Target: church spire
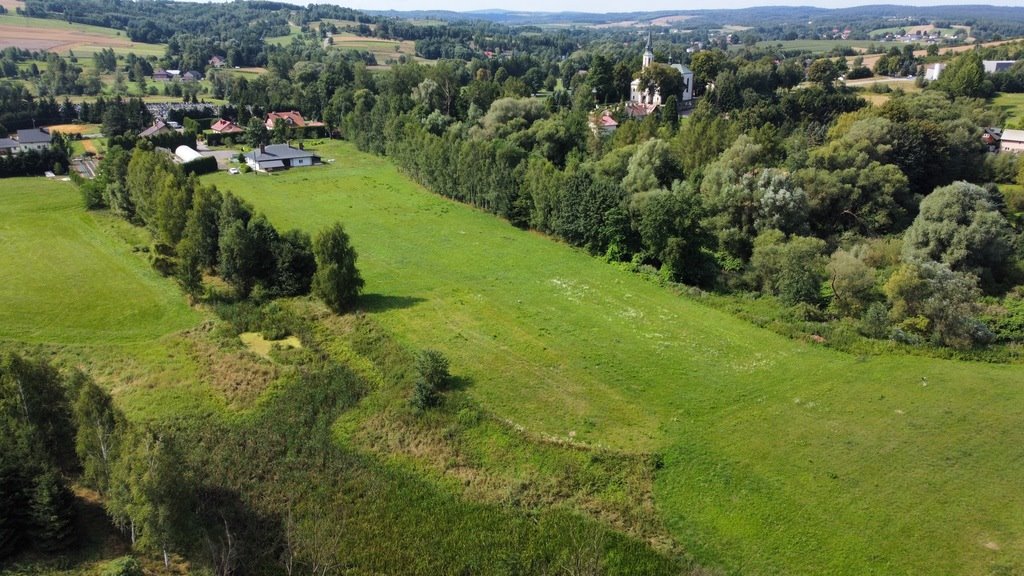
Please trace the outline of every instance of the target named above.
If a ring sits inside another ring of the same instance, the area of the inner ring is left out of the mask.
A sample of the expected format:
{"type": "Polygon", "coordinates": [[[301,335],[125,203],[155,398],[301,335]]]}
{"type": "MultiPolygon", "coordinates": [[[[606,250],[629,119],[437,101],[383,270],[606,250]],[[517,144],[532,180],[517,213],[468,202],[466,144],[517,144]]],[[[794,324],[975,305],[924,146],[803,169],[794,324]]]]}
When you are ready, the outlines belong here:
{"type": "Polygon", "coordinates": [[[652,49],[652,34],[649,28],[647,42],[643,56],[642,62],[642,67],[645,69],[649,67],[653,62],[654,55],[652,49]]]}

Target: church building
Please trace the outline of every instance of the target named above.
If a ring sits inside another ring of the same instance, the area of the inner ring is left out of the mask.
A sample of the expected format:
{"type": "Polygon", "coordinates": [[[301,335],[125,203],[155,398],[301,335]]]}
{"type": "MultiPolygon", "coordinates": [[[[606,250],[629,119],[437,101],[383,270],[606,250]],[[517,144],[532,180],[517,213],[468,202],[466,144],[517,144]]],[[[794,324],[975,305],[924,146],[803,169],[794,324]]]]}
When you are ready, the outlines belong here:
{"type": "MultiPolygon", "coordinates": [[[[643,117],[655,111],[664,101],[668,99],[669,95],[662,96],[658,87],[642,89],[640,78],[635,78],[630,85],[630,100],[627,110],[628,114],[633,117],[643,117]]],[[[687,108],[692,105],[693,95],[693,72],[687,67],[681,64],[669,64],[681,74],[681,86],[680,93],[676,95],[678,103],[681,108],[687,108]]],[[[651,36],[649,32],[641,67],[645,70],[654,63],[654,56],[651,43],[651,36]]]]}

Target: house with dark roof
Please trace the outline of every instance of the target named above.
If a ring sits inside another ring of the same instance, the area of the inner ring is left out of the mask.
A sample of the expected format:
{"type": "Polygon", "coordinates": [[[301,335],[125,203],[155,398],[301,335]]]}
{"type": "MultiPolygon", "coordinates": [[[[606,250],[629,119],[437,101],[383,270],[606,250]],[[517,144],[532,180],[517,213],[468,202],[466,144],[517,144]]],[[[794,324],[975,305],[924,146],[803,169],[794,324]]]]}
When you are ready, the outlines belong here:
{"type": "Polygon", "coordinates": [[[266,172],[296,167],[311,166],[319,160],[313,153],[300,149],[295,148],[287,144],[266,145],[245,155],[245,161],[253,170],[266,172]]]}
{"type": "Polygon", "coordinates": [[[12,155],[16,153],[19,145],[17,141],[10,138],[0,138],[0,154],[8,155],[12,155]]]}
{"type": "Polygon", "coordinates": [[[200,72],[192,70],[194,71],[188,71],[182,74],[181,78],[183,82],[197,82],[203,80],[203,76],[200,72]]]}
{"type": "Polygon", "coordinates": [[[155,81],[168,81],[172,80],[172,75],[164,69],[155,69],[151,78],[155,81]]]}
{"type": "Polygon", "coordinates": [[[26,129],[18,130],[16,138],[18,143],[18,151],[20,152],[45,150],[49,148],[52,140],[52,136],[49,132],[39,128],[26,129]]]}
{"type": "Polygon", "coordinates": [[[173,131],[166,123],[158,119],[154,124],[143,131],[139,135],[140,138],[149,138],[151,137],[169,133],[173,131]]]}

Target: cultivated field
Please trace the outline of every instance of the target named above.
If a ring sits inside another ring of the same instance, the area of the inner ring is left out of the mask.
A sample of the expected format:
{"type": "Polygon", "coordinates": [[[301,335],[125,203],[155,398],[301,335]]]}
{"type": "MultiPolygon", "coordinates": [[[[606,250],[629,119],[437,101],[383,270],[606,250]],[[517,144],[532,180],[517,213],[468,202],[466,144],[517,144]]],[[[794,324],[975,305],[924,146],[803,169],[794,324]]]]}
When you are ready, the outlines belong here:
{"type": "Polygon", "coordinates": [[[55,344],[115,344],[149,340],[194,325],[200,319],[185,303],[178,289],[151,269],[143,256],[131,253],[132,246],[116,234],[122,229],[118,221],[96,217],[83,211],[78,192],[72,183],[40,178],[4,179],[0,192],[0,204],[5,207],[0,231],[0,301],[0,339],[55,344]]]}
{"type": "MultiPolygon", "coordinates": [[[[837,48],[852,48],[862,53],[873,42],[862,40],[792,40],[790,41],[761,41],[756,46],[770,48],[779,48],[785,50],[792,50],[805,51],[813,53],[827,53],[837,48]]],[[[741,49],[742,45],[734,45],[729,48],[735,50],[741,49]]]]}
{"type": "Polygon", "coordinates": [[[43,50],[65,54],[69,51],[74,51],[77,56],[88,56],[104,48],[111,48],[122,55],[132,51],[140,56],[163,55],[165,48],[161,45],[133,42],[125,33],[112,29],[80,24],[71,24],[60,20],[32,18],[3,14],[0,18],[0,49],[10,46],[31,50],[43,50]]]}
{"type": "MultiPolygon", "coordinates": [[[[373,53],[379,65],[383,65],[390,60],[395,60],[403,54],[411,58],[415,58],[415,45],[413,41],[386,40],[364,37],[353,34],[340,33],[332,36],[333,48],[366,51],[373,53]]],[[[416,57],[420,61],[427,61],[416,57]]]]}
{"type": "MultiPolygon", "coordinates": [[[[953,54],[973,50],[975,45],[973,43],[964,45],[940,48],[940,54],[953,54]]],[[[874,55],[868,55],[863,57],[863,65],[873,70],[881,54],[876,54],[874,55]]],[[[997,41],[980,44],[984,47],[990,47],[1018,41],[1018,39],[997,41]]],[[[913,51],[915,57],[923,57],[927,56],[927,49],[913,51]]],[[[875,45],[887,50],[889,46],[888,44],[880,43],[875,45]]],[[[852,64],[853,56],[846,59],[852,64]]],[[[898,45],[901,49],[903,45],[898,45]]]]}
{"type": "Polygon", "coordinates": [[[868,35],[873,36],[888,34],[895,34],[902,30],[906,34],[928,33],[937,32],[944,36],[951,36],[963,33],[970,34],[970,26],[956,26],[940,28],[930,25],[915,25],[917,26],[897,27],[891,27],[872,30],[868,35]]]}
{"type": "Polygon", "coordinates": [[[913,357],[856,357],[776,336],[534,233],[520,231],[484,213],[423,192],[381,159],[359,154],[348,144],[328,143],[318,150],[336,163],[272,176],[211,176],[203,179],[249,199],[280,228],[299,227],[314,232],[340,219],[351,233],[367,285],[362,307],[406,344],[439,348],[452,358],[454,373],[468,380],[468,392],[488,409],[537,434],[632,452],[662,453],[665,465],[656,476],[656,506],[676,537],[703,562],[746,574],[985,573],[996,568],[1010,574],[1024,569],[1024,495],[1018,482],[1024,465],[1024,379],[1021,366],[984,365],[913,357]]]}

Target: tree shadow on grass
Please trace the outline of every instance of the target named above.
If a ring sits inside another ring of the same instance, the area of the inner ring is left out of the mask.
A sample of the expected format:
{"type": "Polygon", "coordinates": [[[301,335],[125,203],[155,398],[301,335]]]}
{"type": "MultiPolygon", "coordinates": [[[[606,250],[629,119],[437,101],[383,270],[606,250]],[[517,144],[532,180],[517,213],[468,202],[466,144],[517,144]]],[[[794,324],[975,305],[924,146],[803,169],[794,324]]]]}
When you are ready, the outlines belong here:
{"type": "Polygon", "coordinates": [[[472,386],[473,382],[469,377],[457,375],[451,375],[444,387],[444,391],[462,391],[472,386]]]}
{"type": "Polygon", "coordinates": [[[389,310],[409,308],[427,300],[419,297],[409,296],[400,296],[380,294],[362,294],[358,300],[358,308],[365,312],[381,312],[389,310]]]}

